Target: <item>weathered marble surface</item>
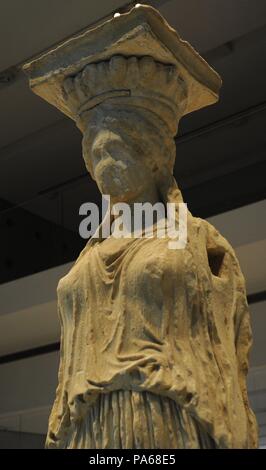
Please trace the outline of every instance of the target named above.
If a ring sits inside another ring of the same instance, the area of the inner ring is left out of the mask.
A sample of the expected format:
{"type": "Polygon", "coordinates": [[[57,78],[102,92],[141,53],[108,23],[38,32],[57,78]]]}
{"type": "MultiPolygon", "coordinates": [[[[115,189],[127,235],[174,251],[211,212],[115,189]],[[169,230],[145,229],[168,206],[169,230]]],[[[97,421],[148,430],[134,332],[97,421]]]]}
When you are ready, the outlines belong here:
{"type": "MultiPolygon", "coordinates": [[[[226,240],[206,221],[194,217],[188,213],[188,242],[184,250],[169,250],[166,238],[135,239],[98,238],[89,241],[71,270],[60,282],[58,288],[58,307],[62,328],[61,357],[57,392],[49,423],[47,447],[92,448],[132,447],[175,448],[252,448],[257,446],[257,431],[255,418],[249,406],[246,387],[251,331],[243,276],[233,250],[226,240]]],[[[112,204],[123,200],[133,207],[134,202],[182,202],[182,196],[172,175],[176,151],[174,141],[180,118],[185,114],[213,103],[218,99],[220,78],[193,49],[177,35],[153,8],[141,6],[67,42],[25,67],[33,90],[74,120],[83,134],[83,154],[88,171],[96,181],[101,192],[110,195],[112,204]]]]}

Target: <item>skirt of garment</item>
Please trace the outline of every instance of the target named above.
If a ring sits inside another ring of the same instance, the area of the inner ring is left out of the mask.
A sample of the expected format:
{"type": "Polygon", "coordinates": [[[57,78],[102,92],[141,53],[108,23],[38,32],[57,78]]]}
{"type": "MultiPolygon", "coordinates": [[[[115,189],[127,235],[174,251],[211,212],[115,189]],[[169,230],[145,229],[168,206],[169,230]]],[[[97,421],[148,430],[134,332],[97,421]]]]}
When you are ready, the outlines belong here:
{"type": "Polygon", "coordinates": [[[76,423],[70,434],[66,443],[66,448],[76,449],[167,449],[216,448],[215,442],[201,427],[199,423],[172,400],[149,392],[139,392],[120,390],[113,392],[99,395],[96,401],[88,408],[88,412],[82,420],[76,423]]]}

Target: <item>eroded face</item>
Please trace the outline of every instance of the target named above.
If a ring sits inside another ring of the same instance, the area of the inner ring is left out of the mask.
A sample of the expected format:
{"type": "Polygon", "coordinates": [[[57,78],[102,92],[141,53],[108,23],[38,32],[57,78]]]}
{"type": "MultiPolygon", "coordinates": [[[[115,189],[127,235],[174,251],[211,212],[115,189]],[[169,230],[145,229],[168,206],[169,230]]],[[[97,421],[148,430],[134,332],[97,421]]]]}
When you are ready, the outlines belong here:
{"type": "Polygon", "coordinates": [[[147,186],[154,184],[154,180],[152,170],[147,162],[147,153],[152,153],[152,146],[149,142],[149,135],[147,135],[147,139],[139,138],[139,131],[134,121],[130,121],[128,116],[124,115],[120,126],[118,118],[112,118],[103,120],[89,127],[88,131],[84,133],[83,142],[83,155],[86,165],[96,182],[102,194],[108,194],[114,201],[128,201],[135,198],[144,191],[147,186]]]}
{"type": "Polygon", "coordinates": [[[136,198],[145,188],[148,184],[152,184],[150,170],[145,164],[140,155],[137,155],[138,149],[134,149],[134,144],[129,146],[119,134],[107,129],[101,129],[97,134],[91,146],[91,165],[94,176],[100,190],[104,194],[108,194],[112,197],[121,201],[136,198]]]}
{"type": "Polygon", "coordinates": [[[136,120],[135,114],[125,113],[121,115],[120,112],[119,116],[111,115],[102,119],[98,119],[88,127],[88,131],[84,133],[83,142],[83,154],[86,165],[95,180],[102,194],[107,194],[115,201],[128,201],[135,199],[149,187],[155,185],[154,174],[157,168],[155,153],[160,144],[154,129],[149,129],[144,121],[136,120]]]}

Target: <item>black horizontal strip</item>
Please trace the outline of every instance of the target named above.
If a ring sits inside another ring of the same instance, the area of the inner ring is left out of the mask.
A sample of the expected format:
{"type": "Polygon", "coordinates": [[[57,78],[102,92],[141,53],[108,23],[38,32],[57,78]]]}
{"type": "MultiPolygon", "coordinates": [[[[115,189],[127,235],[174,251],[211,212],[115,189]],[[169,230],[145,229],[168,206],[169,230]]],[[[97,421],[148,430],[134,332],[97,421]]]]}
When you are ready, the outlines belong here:
{"type": "MultiPolygon", "coordinates": [[[[43,346],[13,353],[6,355],[0,357],[0,364],[4,364],[17,361],[18,360],[25,359],[57,351],[60,349],[60,342],[56,342],[43,346]]],[[[262,291],[260,292],[248,295],[247,298],[249,305],[261,302],[266,300],[266,291],[262,291]]]]}
{"type": "Polygon", "coordinates": [[[257,303],[264,301],[266,301],[266,290],[257,293],[251,294],[247,296],[248,303],[249,305],[257,303]]]}
{"type": "Polygon", "coordinates": [[[57,351],[60,349],[60,342],[55,342],[57,343],[53,343],[46,345],[30,349],[17,352],[6,355],[0,357],[0,364],[3,364],[13,362],[18,360],[25,359],[57,351]]]}

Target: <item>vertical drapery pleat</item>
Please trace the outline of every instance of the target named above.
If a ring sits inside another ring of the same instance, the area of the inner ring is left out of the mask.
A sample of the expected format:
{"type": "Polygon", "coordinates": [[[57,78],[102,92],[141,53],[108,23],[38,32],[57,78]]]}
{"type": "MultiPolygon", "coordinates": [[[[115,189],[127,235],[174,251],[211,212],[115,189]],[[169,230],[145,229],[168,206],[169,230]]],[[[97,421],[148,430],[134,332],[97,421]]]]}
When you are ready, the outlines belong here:
{"type": "Polygon", "coordinates": [[[74,426],[67,440],[66,447],[72,449],[121,449],[125,448],[142,449],[159,449],[216,448],[215,443],[201,427],[194,418],[188,415],[185,410],[169,398],[147,392],[138,392],[123,390],[99,395],[95,403],[90,406],[86,416],[74,426]]]}

